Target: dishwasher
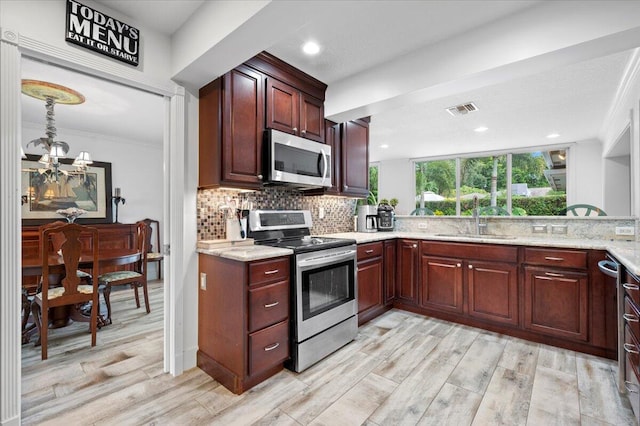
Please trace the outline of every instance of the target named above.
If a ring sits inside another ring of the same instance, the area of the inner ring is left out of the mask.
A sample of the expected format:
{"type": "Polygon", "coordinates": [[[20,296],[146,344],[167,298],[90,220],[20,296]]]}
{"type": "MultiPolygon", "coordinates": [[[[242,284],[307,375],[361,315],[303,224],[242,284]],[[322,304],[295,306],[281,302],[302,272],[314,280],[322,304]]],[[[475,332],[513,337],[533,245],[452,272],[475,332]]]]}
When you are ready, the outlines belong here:
{"type": "Polygon", "coordinates": [[[623,267],[616,259],[607,254],[606,259],[598,262],[598,267],[605,275],[616,279],[615,286],[616,284],[617,322],[617,354],[618,364],[617,385],[620,393],[626,393],[625,380],[625,351],[624,347],[625,339],[624,333],[625,319],[624,320],[625,310],[624,302],[625,292],[623,286],[623,282],[624,272],[623,267]]]}

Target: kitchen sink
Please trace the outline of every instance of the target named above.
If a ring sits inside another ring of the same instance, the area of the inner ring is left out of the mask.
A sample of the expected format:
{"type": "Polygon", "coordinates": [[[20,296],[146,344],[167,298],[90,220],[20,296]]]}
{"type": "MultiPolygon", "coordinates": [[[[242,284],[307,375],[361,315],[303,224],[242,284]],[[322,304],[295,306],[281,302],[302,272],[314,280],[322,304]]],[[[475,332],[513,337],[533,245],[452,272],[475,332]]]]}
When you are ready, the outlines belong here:
{"type": "Polygon", "coordinates": [[[462,234],[435,234],[436,236],[451,237],[462,238],[485,239],[516,239],[516,236],[503,235],[489,234],[466,234],[460,233],[462,234]]]}

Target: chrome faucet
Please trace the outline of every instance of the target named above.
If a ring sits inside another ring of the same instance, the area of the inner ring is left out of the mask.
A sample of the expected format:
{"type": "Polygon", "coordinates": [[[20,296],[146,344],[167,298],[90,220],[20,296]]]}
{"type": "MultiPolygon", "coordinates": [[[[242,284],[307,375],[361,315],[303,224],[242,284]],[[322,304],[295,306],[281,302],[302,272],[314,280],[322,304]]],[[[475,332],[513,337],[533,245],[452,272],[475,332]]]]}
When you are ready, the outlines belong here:
{"type": "Polygon", "coordinates": [[[486,229],[487,225],[486,221],[482,221],[481,219],[479,205],[479,199],[477,195],[473,197],[473,215],[475,222],[475,234],[478,235],[485,234],[486,229]]]}
{"type": "Polygon", "coordinates": [[[479,199],[477,195],[474,195],[473,200],[473,211],[472,211],[475,222],[475,234],[478,235],[480,234],[480,225],[479,204],[479,199]]]}

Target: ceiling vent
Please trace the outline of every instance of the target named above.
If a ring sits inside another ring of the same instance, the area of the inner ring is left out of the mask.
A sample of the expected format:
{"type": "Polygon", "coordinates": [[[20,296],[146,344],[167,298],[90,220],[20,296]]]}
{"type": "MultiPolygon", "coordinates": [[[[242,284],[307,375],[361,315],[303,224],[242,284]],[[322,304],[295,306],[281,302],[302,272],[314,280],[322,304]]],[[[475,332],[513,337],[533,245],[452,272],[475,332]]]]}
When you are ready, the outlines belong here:
{"type": "Polygon", "coordinates": [[[471,112],[477,111],[478,109],[476,105],[472,102],[467,103],[447,108],[446,109],[447,112],[453,116],[458,116],[465,115],[471,112]]]}

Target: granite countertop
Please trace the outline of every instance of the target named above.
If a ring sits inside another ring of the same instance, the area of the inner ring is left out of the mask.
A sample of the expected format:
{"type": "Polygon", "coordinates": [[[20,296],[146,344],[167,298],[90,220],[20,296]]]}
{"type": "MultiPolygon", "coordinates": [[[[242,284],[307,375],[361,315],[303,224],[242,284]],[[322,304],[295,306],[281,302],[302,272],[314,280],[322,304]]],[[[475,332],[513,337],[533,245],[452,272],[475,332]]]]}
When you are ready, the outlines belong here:
{"type": "MultiPolygon", "coordinates": [[[[323,236],[330,237],[355,239],[358,244],[380,241],[397,238],[416,239],[425,239],[437,241],[487,243],[496,244],[586,249],[606,250],[628,269],[636,275],[640,275],[640,242],[615,240],[577,239],[570,238],[554,237],[537,238],[528,236],[464,235],[453,235],[433,234],[421,232],[397,232],[374,232],[368,233],[354,232],[327,234],[323,236]]],[[[197,249],[198,253],[217,256],[240,261],[252,261],[294,254],[292,250],[259,245],[251,246],[227,247],[212,249],[197,249]]]]}
{"type": "Polygon", "coordinates": [[[606,250],[628,269],[636,275],[640,275],[640,242],[617,240],[587,239],[581,239],[557,237],[549,237],[539,238],[528,236],[467,235],[463,234],[455,235],[432,234],[421,232],[395,232],[374,232],[368,233],[354,232],[327,234],[326,237],[346,238],[355,239],[358,244],[380,241],[397,238],[416,239],[425,239],[437,241],[486,243],[497,244],[530,246],[606,250]]]}
{"type": "Polygon", "coordinates": [[[247,246],[228,247],[224,247],[213,249],[202,249],[198,248],[196,251],[201,254],[212,255],[234,260],[243,261],[251,261],[283,256],[288,256],[293,254],[293,250],[260,245],[245,245],[247,246]]]}

